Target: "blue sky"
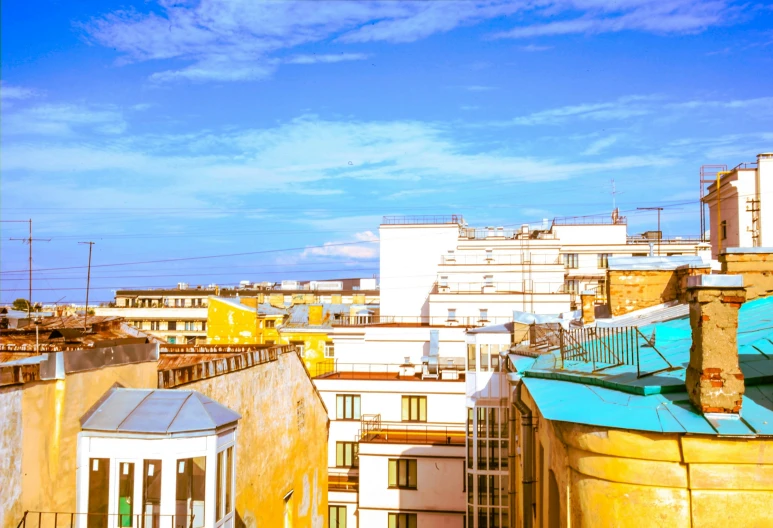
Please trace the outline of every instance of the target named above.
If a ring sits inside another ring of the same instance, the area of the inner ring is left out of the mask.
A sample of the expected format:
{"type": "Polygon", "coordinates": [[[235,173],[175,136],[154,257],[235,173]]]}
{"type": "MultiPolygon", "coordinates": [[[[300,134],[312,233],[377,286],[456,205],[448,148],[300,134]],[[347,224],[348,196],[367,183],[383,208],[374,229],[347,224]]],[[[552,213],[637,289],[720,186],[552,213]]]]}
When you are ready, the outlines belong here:
{"type": "MultiPolygon", "coordinates": [[[[618,206],[628,215],[631,234],[655,228],[655,215],[636,213],[636,207],[664,205],[663,230],[672,235],[698,234],[698,170],[703,163],[739,164],[773,148],[773,8],[764,2],[665,0],[538,0],[330,2],[183,1],[112,2],[8,0],[2,3],[2,131],[0,216],[3,220],[32,219],[36,237],[51,240],[35,244],[36,301],[83,302],[87,247],[76,242],[95,240],[92,299],[109,300],[115,288],[174,285],[180,279],[194,284],[372,275],[378,268],[377,228],[382,215],[462,213],[471,225],[514,225],[559,216],[606,213],[612,209],[611,180],[615,179],[618,206]],[[132,264],[128,263],[235,254],[227,257],[132,264]]],[[[3,302],[26,294],[27,247],[7,238],[25,236],[25,224],[2,223],[0,287],[3,302]]]]}

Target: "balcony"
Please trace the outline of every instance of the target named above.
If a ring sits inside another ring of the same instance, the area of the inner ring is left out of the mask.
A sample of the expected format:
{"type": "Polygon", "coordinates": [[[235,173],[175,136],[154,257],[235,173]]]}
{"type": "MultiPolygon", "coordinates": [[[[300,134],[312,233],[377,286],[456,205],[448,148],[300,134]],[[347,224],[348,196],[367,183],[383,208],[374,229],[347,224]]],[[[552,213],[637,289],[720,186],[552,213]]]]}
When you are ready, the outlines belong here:
{"type": "Polygon", "coordinates": [[[464,446],[466,434],[464,426],[460,424],[409,424],[402,422],[382,422],[380,414],[374,415],[363,415],[361,421],[361,428],[359,434],[359,442],[366,443],[411,444],[464,446]]]}
{"type": "Polygon", "coordinates": [[[154,528],[186,528],[203,526],[203,520],[194,515],[185,515],[137,514],[115,513],[117,514],[74,512],[56,512],[26,511],[16,528],[105,528],[117,526],[122,526],[154,528]]]}
{"type": "Polygon", "coordinates": [[[350,491],[357,492],[359,485],[359,479],[358,475],[351,475],[347,473],[342,473],[336,474],[331,472],[328,477],[328,491],[350,491]]]}
{"type": "Polygon", "coordinates": [[[551,294],[564,293],[564,282],[537,282],[530,284],[525,283],[525,281],[509,282],[487,282],[441,282],[437,283],[434,293],[446,294],[551,294]]]}

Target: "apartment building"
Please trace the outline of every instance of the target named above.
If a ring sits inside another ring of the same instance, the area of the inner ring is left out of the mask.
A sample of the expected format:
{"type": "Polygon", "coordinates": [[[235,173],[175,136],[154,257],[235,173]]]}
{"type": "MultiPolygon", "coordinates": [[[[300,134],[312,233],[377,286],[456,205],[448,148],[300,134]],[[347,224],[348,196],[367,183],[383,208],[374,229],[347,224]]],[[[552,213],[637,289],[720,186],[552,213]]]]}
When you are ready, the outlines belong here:
{"type": "Polygon", "coordinates": [[[449,325],[474,326],[507,321],[514,309],[545,315],[563,313],[578,307],[580,291],[594,290],[601,301],[604,297],[606,267],[611,256],[676,255],[696,255],[701,249],[699,237],[663,237],[657,231],[631,236],[627,234],[627,220],[615,210],[611,215],[561,218],[535,226],[524,225],[517,229],[500,227],[470,228],[461,215],[385,217],[380,227],[381,261],[381,322],[430,322],[449,325]]]}
{"type": "MultiPolygon", "coordinates": [[[[720,170],[715,173],[716,179],[708,185],[703,201],[709,207],[709,222],[712,256],[715,260],[723,249],[734,247],[748,248],[753,247],[773,247],[773,210],[768,202],[773,191],[773,153],[763,153],[758,155],[755,162],[740,163],[729,171],[720,170]]],[[[701,180],[702,187],[708,180],[701,180]]]]}
{"type": "MultiPolygon", "coordinates": [[[[465,479],[464,378],[463,367],[433,364],[425,358],[425,363],[384,364],[378,362],[351,364],[336,361],[333,367],[312,379],[329,411],[330,429],[328,452],[328,491],[329,524],[331,528],[383,526],[397,528],[409,528],[437,526],[460,527],[464,526],[466,483],[465,479]]],[[[438,347],[440,341],[435,337],[433,346],[438,347]]],[[[379,358],[366,352],[368,357],[379,358]]]]}
{"type": "MultiPolygon", "coordinates": [[[[304,304],[316,304],[320,303],[358,305],[378,305],[379,293],[375,279],[342,279],[330,281],[297,281],[289,280],[278,283],[252,283],[244,280],[236,289],[214,285],[192,287],[186,283],[178,283],[177,289],[116,290],[114,306],[100,306],[93,308],[96,315],[123,317],[136,327],[172,344],[184,344],[205,343],[208,335],[207,323],[209,299],[214,296],[237,301],[244,298],[256,299],[253,304],[269,304],[275,307],[287,307],[304,304]]],[[[279,342],[279,338],[268,338],[265,342],[279,342]]]]}

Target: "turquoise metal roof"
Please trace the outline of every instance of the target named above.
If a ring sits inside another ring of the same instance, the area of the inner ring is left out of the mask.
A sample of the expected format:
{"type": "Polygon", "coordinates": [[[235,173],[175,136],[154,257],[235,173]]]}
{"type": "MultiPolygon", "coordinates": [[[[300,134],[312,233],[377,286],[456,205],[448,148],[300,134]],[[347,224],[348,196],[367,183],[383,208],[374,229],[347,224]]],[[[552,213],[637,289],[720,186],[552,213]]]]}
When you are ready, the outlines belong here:
{"type": "MultiPolygon", "coordinates": [[[[689,352],[692,341],[689,319],[685,317],[640,328],[644,335],[650,335],[655,330],[657,350],[676,368],[638,378],[636,366],[622,365],[594,372],[592,364],[579,361],[565,361],[562,368],[559,351],[540,356],[531,364],[524,362],[518,364],[525,384],[546,419],[645,431],[743,436],[773,435],[773,297],[754,300],[743,305],[739,315],[738,344],[740,365],[745,377],[746,391],[740,416],[703,415],[690,404],[684,385],[685,369],[689,362],[689,352]]],[[[652,372],[668,365],[653,349],[641,348],[640,367],[642,372],[652,372]]]]}

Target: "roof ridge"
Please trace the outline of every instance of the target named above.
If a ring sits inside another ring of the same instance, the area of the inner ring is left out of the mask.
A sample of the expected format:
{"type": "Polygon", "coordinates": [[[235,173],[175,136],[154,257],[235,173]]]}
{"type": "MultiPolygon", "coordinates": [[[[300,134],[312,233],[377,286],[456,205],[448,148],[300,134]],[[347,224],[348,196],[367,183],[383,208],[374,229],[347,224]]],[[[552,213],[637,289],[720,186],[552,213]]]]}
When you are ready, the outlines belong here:
{"type": "Polygon", "coordinates": [[[191,397],[195,391],[188,391],[188,394],[184,400],[183,400],[174,416],[169,422],[165,433],[169,435],[169,431],[179,415],[181,411],[185,405],[191,397]]]}
{"type": "MultiPolygon", "coordinates": [[[[121,427],[139,408],[150,396],[150,395],[154,393],[156,389],[148,389],[148,393],[125,417],[121,422],[116,425],[116,431],[120,430],[121,427]]],[[[103,402],[105,403],[109,401],[110,397],[103,402]]],[[[131,390],[133,389],[128,389],[131,390]]],[[[140,389],[143,390],[145,389],[140,389]]]]}

